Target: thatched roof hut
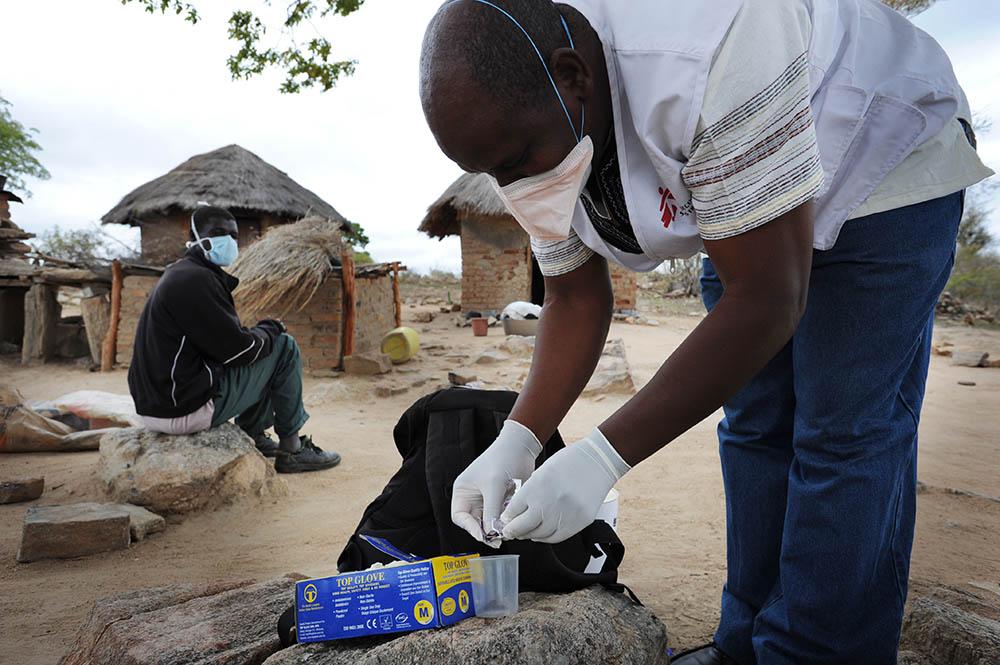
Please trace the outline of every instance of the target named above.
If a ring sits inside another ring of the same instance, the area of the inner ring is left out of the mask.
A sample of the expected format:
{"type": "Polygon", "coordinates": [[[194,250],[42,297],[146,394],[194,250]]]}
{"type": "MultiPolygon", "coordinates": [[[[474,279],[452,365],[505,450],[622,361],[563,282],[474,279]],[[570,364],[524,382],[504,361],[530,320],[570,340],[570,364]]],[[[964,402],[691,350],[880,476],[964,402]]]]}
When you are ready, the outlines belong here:
{"type": "Polygon", "coordinates": [[[192,157],[167,173],[133,190],[101,218],[102,224],[123,224],[140,227],[142,232],[142,254],[146,261],[164,263],[177,258],[183,250],[190,214],[201,201],[229,209],[236,217],[240,227],[240,246],[245,246],[264,235],[270,227],[288,223],[309,216],[318,216],[344,224],[346,220],[330,205],[313,192],[299,185],[284,172],[268,163],[255,154],[237,145],[231,145],[192,157]]]}
{"type": "Polygon", "coordinates": [[[420,225],[418,230],[439,239],[449,236],[461,234],[461,221],[466,218],[504,218],[509,216],[504,205],[493,189],[487,177],[483,174],[475,174],[465,173],[449,186],[441,196],[429,207],[426,215],[420,225]]]}
{"type": "MultiPolygon", "coordinates": [[[[440,239],[455,235],[461,236],[462,258],[462,308],[467,311],[493,312],[502,310],[509,302],[520,300],[541,303],[544,296],[543,279],[531,251],[528,237],[507,210],[484,174],[467,174],[460,175],[429,208],[418,229],[429,236],[440,239]]],[[[630,310],[636,306],[636,282],[634,273],[618,266],[610,266],[615,295],[615,309],[630,310]]]]}

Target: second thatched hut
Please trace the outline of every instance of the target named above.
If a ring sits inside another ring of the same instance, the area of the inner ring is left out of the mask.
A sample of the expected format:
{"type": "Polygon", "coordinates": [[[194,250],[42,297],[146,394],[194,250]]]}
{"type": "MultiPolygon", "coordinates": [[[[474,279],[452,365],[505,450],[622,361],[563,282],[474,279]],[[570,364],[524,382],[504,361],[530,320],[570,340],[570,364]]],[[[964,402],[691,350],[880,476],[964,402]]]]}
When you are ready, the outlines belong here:
{"type": "MultiPolygon", "coordinates": [[[[528,236],[507,211],[483,174],[463,174],[431,205],[418,230],[440,239],[458,234],[461,239],[462,263],[462,307],[464,311],[498,312],[512,301],[528,301],[541,304],[544,294],[543,279],[536,260],[532,255],[528,236]]],[[[635,310],[637,289],[635,274],[617,265],[610,265],[616,311],[635,310]]]]}

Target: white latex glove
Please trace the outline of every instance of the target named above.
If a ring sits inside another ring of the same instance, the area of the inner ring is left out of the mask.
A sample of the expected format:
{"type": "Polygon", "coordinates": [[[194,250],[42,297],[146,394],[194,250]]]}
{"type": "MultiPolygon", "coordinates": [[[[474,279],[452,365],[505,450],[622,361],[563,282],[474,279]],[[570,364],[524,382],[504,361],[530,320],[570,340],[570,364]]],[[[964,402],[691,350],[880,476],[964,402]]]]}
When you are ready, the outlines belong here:
{"type": "Polygon", "coordinates": [[[452,520],[458,526],[464,529],[480,542],[486,542],[482,524],[490,524],[500,515],[510,482],[514,479],[527,480],[535,468],[535,461],[543,446],[531,430],[517,422],[508,419],[504,424],[496,440],[461,473],[454,482],[451,509],[452,520]]]}
{"type": "Polygon", "coordinates": [[[630,468],[600,431],[596,427],[590,435],[578,442],[561,450],[544,462],[514,496],[501,518],[506,525],[503,531],[503,539],[526,539],[547,543],[559,543],[576,534],[593,522],[609,491],[630,468]]]}

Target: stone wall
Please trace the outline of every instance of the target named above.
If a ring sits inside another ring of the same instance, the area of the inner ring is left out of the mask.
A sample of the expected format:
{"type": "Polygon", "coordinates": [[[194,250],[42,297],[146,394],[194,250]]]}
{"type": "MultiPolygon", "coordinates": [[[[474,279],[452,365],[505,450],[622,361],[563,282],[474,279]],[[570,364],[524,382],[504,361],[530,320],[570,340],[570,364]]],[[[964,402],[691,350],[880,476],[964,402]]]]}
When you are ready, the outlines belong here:
{"type": "Polygon", "coordinates": [[[512,301],[529,301],[531,294],[531,272],[529,238],[511,217],[487,217],[483,218],[467,218],[462,221],[461,245],[462,249],[462,306],[464,311],[499,311],[512,301]]]}
{"type": "Polygon", "coordinates": [[[132,357],[136,330],[140,316],[151,292],[160,278],[151,276],[126,276],[123,280],[119,326],[118,328],[116,362],[125,365],[130,364],[132,357]]]}

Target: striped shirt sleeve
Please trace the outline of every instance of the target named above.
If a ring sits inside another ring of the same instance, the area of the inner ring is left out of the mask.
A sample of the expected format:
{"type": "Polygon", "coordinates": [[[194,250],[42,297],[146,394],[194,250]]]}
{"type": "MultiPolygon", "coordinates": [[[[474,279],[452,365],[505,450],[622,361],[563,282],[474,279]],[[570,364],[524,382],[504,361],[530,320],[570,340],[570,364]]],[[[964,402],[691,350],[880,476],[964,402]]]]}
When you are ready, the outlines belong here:
{"type": "MultiPolygon", "coordinates": [[[[745,6],[743,17],[735,23],[710,74],[701,118],[682,177],[691,192],[700,234],[704,240],[716,240],[738,235],[768,222],[813,198],[823,185],[823,174],[809,100],[809,66],[807,57],[808,29],[797,16],[766,16],[767,10],[758,13],[745,6]]],[[[747,4],[779,6],[788,3],[751,2],[747,4]]]]}
{"type": "Polygon", "coordinates": [[[559,276],[570,272],[580,267],[588,261],[595,252],[584,244],[575,231],[571,228],[569,237],[564,240],[550,241],[531,239],[531,250],[538,262],[541,273],[547,277],[559,276]]]}

